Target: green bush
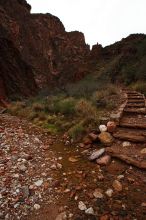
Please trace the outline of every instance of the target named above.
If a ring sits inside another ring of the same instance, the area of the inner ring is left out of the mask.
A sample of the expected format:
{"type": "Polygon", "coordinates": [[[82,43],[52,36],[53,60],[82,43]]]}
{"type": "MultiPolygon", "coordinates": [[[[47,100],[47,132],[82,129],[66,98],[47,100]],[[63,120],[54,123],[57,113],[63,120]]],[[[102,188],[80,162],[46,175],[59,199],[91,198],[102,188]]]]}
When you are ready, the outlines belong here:
{"type": "Polygon", "coordinates": [[[75,104],[76,102],[74,98],[70,97],[69,98],[61,99],[57,99],[57,98],[53,100],[49,100],[51,101],[50,104],[48,102],[49,107],[48,107],[50,112],[55,113],[59,113],[67,115],[73,114],[75,111],[75,104]]]}

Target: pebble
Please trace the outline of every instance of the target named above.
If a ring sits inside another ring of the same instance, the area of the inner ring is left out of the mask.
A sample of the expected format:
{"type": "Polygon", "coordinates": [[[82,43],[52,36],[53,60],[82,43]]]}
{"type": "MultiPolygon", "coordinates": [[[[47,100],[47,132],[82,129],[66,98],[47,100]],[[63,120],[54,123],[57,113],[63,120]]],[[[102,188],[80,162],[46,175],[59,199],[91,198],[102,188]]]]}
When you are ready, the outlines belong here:
{"type": "Polygon", "coordinates": [[[43,184],[43,180],[41,179],[37,181],[34,183],[34,184],[39,187],[40,186],[43,184]]]}
{"type": "Polygon", "coordinates": [[[123,187],[122,188],[122,184],[117,180],[114,180],[113,185],[113,187],[116,191],[121,192],[123,187]]]}
{"type": "Polygon", "coordinates": [[[122,143],[122,146],[125,147],[130,147],[131,145],[131,143],[127,141],[126,141],[122,143]]]}
{"type": "Polygon", "coordinates": [[[92,207],[91,207],[87,209],[86,208],[85,213],[90,215],[94,215],[94,211],[92,207]]]}
{"type": "Polygon", "coordinates": [[[23,164],[18,167],[20,171],[25,172],[27,169],[27,167],[23,164]]]}
{"type": "Polygon", "coordinates": [[[85,204],[81,201],[79,201],[78,206],[78,208],[82,211],[88,210],[87,209],[87,208],[85,204]]]}
{"type": "Polygon", "coordinates": [[[39,210],[40,209],[40,205],[38,204],[34,204],[34,208],[35,210],[39,210]]]}
{"type": "Polygon", "coordinates": [[[105,196],[102,194],[102,190],[100,189],[95,189],[95,191],[93,193],[94,197],[97,198],[101,199],[105,196]]]}
{"type": "Polygon", "coordinates": [[[109,197],[112,197],[113,191],[113,190],[109,188],[110,189],[106,189],[108,190],[104,193],[109,197]]]}
{"type": "Polygon", "coordinates": [[[119,180],[124,179],[124,175],[121,175],[117,176],[117,179],[119,180]]]}

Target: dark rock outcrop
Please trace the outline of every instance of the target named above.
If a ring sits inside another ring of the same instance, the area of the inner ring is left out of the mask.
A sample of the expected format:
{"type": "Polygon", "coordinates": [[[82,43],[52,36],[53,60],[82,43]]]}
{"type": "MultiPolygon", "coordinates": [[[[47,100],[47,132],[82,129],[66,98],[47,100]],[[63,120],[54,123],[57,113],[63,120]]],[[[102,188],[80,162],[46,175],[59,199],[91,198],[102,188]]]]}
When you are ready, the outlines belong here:
{"type": "Polygon", "coordinates": [[[114,83],[117,82],[128,84],[133,83],[137,81],[141,81],[146,80],[146,64],[145,66],[146,60],[146,35],[142,34],[133,34],[123,39],[122,40],[104,48],[103,48],[99,45],[98,44],[93,46],[90,57],[90,65],[92,66],[92,70],[99,73],[100,71],[100,79],[104,80],[105,81],[110,81],[114,83]]]}

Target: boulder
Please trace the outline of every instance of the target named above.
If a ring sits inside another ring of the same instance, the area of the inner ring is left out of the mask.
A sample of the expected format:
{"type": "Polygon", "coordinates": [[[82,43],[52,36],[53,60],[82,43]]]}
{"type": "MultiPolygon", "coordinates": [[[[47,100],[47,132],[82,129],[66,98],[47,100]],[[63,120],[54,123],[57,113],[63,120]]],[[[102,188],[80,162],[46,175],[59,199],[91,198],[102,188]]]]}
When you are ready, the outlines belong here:
{"type": "Polygon", "coordinates": [[[111,156],[107,155],[104,156],[96,160],[97,164],[102,165],[108,165],[111,161],[111,156]]]}
{"type": "Polygon", "coordinates": [[[94,142],[94,141],[98,140],[98,135],[93,133],[91,133],[88,135],[90,139],[94,142]]]}
{"type": "Polygon", "coordinates": [[[113,139],[114,140],[111,134],[107,132],[102,132],[102,133],[98,135],[98,137],[102,144],[103,143],[104,145],[108,145],[107,146],[113,143],[113,139]]]}
{"type": "Polygon", "coordinates": [[[105,148],[101,148],[103,149],[93,151],[91,155],[89,156],[89,160],[91,160],[91,161],[96,159],[103,155],[105,151],[105,148]]]}
{"type": "Polygon", "coordinates": [[[107,131],[111,133],[115,131],[116,127],[116,123],[113,121],[109,121],[107,124],[107,131]]]}
{"type": "Polygon", "coordinates": [[[107,131],[107,127],[104,125],[100,125],[99,128],[100,132],[106,132],[107,131]]]}

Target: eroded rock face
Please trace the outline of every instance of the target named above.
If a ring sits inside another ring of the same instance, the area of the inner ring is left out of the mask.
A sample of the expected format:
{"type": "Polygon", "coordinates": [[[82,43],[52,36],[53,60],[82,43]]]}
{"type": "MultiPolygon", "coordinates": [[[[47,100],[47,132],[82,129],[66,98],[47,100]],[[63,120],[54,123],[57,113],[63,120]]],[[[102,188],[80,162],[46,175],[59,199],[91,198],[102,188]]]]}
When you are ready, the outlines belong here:
{"type": "MultiPolygon", "coordinates": [[[[12,42],[15,48],[19,51],[20,55],[25,62],[30,65],[33,72],[35,80],[39,88],[40,87],[44,87],[45,85],[62,87],[66,83],[75,81],[80,79],[87,74],[87,61],[90,51],[89,46],[85,44],[85,40],[83,34],[77,31],[71,32],[66,32],[64,27],[61,21],[56,17],[50,14],[30,14],[31,6],[27,4],[25,0],[8,0],[10,1],[0,0],[0,18],[1,30],[0,37],[8,40],[12,42]]],[[[6,93],[8,92],[6,87],[6,93]]]]}

